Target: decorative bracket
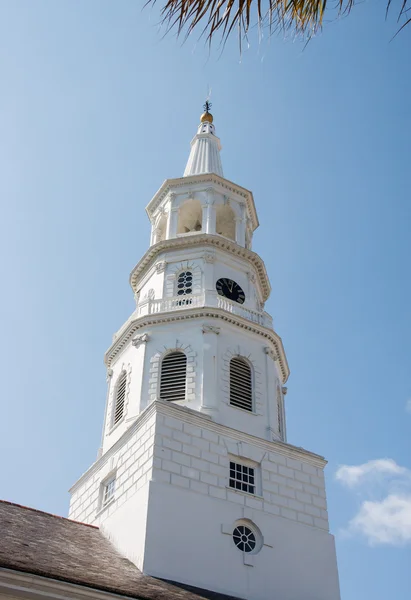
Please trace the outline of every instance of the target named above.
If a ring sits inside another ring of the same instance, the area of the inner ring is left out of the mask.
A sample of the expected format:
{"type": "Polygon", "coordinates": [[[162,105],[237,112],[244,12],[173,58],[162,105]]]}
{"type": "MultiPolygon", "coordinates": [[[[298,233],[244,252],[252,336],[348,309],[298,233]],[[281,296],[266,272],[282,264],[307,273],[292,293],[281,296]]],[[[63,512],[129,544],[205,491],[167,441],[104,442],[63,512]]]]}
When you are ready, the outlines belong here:
{"type": "Polygon", "coordinates": [[[166,267],[166,263],[167,262],[163,261],[156,264],[156,272],[159,273],[164,272],[164,271],[166,267]]]}
{"type": "Polygon", "coordinates": [[[213,333],[217,335],[220,333],[221,328],[210,325],[204,324],[202,328],[203,335],[204,334],[209,333],[213,333]]]}
{"type": "Polygon", "coordinates": [[[265,348],[264,346],[264,353],[271,357],[273,361],[277,361],[278,360],[278,356],[277,355],[271,348],[266,346],[265,348]]]}
{"type": "Polygon", "coordinates": [[[141,335],[135,336],[132,340],[132,345],[137,348],[139,348],[141,344],[146,343],[149,339],[149,335],[146,333],[141,335]]]}
{"type": "Polygon", "coordinates": [[[205,262],[210,263],[214,263],[216,259],[215,253],[210,252],[206,252],[204,255],[204,258],[205,262]]]}

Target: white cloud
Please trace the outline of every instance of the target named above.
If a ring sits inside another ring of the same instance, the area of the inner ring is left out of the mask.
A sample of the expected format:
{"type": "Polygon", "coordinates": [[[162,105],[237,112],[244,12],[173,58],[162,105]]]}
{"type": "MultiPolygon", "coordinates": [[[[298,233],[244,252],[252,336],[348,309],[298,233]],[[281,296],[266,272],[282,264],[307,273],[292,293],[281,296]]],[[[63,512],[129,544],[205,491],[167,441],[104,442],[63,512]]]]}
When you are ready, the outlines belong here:
{"type": "Polygon", "coordinates": [[[374,479],[389,475],[407,475],[409,472],[407,468],[399,466],[393,459],[384,458],[384,459],[372,460],[360,465],[354,466],[343,465],[338,468],[335,475],[336,479],[348,487],[353,487],[364,482],[365,479],[374,479]]]}
{"type": "Polygon", "coordinates": [[[335,476],[337,480],[345,486],[351,489],[355,488],[357,496],[360,500],[360,505],[357,513],[349,522],[345,533],[351,535],[358,535],[365,538],[370,545],[385,544],[400,546],[411,542],[411,471],[399,465],[392,459],[384,458],[385,459],[372,460],[360,465],[343,465],[338,468],[335,476]]]}
{"type": "Polygon", "coordinates": [[[364,501],[361,506],[356,516],[349,522],[348,531],[353,534],[360,534],[367,538],[370,545],[384,544],[397,545],[403,545],[411,542],[411,495],[389,495],[381,501],[364,501]]]}
{"type": "Polygon", "coordinates": [[[410,413],[411,415],[411,398],[407,400],[405,407],[406,412],[410,413]]]}

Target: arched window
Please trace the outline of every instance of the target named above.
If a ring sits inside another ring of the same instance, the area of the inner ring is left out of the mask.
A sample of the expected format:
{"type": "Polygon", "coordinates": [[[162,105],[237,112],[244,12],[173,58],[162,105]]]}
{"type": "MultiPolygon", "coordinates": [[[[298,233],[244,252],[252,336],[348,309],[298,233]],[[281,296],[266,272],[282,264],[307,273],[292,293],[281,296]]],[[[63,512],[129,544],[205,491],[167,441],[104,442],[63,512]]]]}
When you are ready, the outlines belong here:
{"type": "Polygon", "coordinates": [[[180,206],[177,230],[177,234],[182,234],[193,233],[202,231],[202,209],[200,201],[197,199],[189,199],[180,206]]]}
{"type": "Polygon", "coordinates": [[[283,435],[282,410],[281,393],[280,388],[281,387],[277,386],[277,411],[278,427],[278,431],[281,438],[283,435]]]}
{"type": "Polygon", "coordinates": [[[216,233],[224,236],[235,241],[236,239],[236,225],[235,214],[232,208],[226,204],[221,205],[216,205],[216,233]]]}
{"type": "Polygon", "coordinates": [[[252,377],[252,372],[249,364],[243,357],[233,357],[230,362],[230,405],[250,411],[253,410],[252,377]]]}
{"type": "Polygon", "coordinates": [[[115,391],[115,399],[114,410],[113,425],[117,424],[122,418],[124,413],[125,400],[127,379],[127,374],[124,370],[120,375],[117,381],[115,391]]]}
{"type": "Polygon", "coordinates": [[[186,384],[187,358],[183,352],[179,351],[173,351],[166,355],[162,362],[161,368],[160,391],[160,398],[169,401],[174,401],[185,400],[186,384]]]}

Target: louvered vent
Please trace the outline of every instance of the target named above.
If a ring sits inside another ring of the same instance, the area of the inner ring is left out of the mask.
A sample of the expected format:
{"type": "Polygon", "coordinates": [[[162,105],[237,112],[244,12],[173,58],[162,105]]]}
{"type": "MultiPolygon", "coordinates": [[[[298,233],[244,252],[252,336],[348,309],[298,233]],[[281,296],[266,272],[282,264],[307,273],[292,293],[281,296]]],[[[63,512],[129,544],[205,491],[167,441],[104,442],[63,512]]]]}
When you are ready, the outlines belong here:
{"type": "Polygon", "coordinates": [[[173,352],[167,355],[166,355],[162,362],[161,371],[160,394],[160,398],[164,400],[173,401],[185,400],[186,379],[187,359],[186,355],[182,352],[173,352]]]}
{"type": "Polygon", "coordinates": [[[281,393],[279,388],[277,388],[277,409],[278,429],[279,435],[282,436],[282,416],[281,397],[281,393]]]}
{"type": "Polygon", "coordinates": [[[239,408],[250,411],[253,411],[252,392],[252,375],[250,366],[243,358],[235,357],[230,360],[230,404],[239,408]]]}
{"type": "Polygon", "coordinates": [[[124,370],[121,374],[117,383],[116,390],[115,407],[113,425],[114,425],[120,421],[123,415],[124,411],[125,399],[127,379],[127,375],[124,370]]]}

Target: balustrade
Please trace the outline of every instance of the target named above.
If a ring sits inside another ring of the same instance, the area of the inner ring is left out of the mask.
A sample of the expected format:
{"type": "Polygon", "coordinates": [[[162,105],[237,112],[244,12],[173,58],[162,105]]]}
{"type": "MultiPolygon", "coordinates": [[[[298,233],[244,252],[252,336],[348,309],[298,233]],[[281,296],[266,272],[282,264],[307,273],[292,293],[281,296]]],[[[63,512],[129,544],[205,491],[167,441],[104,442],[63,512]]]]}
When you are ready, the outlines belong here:
{"type": "Polygon", "coordinates": [[[157,299],[146,299],[139,303],[137,310],[138,316],[189,309],[202,306],[213,307],[221,309],[241,317],[258,324],[268,327],[273,327],[271,316],[266,313],[250,309],[219,295],[215,292],[208,292],[205,294],[179,296],[157,299]]]}

